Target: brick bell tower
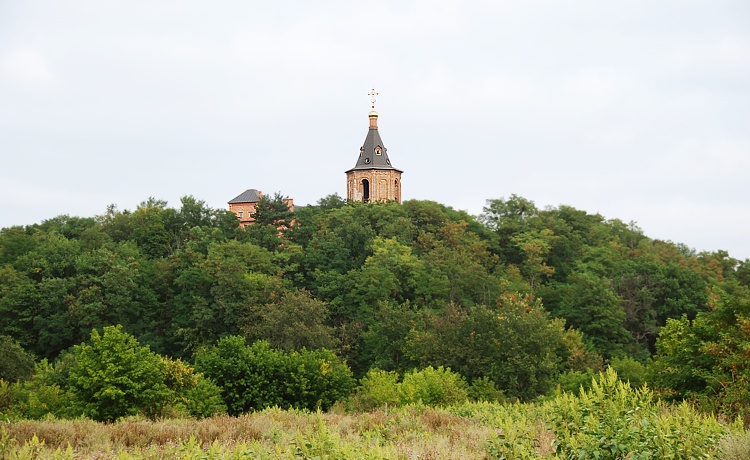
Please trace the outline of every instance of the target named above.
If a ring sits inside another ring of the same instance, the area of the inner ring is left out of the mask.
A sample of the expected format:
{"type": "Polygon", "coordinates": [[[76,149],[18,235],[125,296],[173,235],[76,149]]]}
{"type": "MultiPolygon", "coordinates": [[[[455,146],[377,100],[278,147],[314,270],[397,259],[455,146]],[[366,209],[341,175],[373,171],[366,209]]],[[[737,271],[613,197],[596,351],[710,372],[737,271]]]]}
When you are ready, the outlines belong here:
{"type": "Polygon", "coordinates": [[[372,106],[369,115],[369,129],[363,145],[360,149],[359,155],[356,165],[346,172],[347,182],[347,199],[351,201],[371,202],[386,201],[396,201],[401,203],[401,175],[403,171],[397,169],[392,166],[378,131],[378,114],[375,110],[375,104],[378,93],[373,89],[368,93],[372,106]]]}

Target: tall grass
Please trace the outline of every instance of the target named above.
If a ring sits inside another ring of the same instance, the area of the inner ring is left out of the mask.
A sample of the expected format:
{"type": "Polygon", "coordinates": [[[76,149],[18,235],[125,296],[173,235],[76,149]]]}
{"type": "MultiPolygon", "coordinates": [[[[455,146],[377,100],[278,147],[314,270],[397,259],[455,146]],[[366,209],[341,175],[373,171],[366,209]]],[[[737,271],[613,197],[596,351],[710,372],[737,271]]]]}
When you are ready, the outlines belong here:
{"type": "Polygon", "coordinates": [[[138,418],[128,418],[109,424],[83,420],[24,421],[0,423],[0,459],[160,459],[164,458],[225,459],[460,459],[604,458],[611,459],[718,458],[733,459],[748,458],[748,434],[739,423],[731,426],[721,423],[714,417],[700,414],[688,404],[666,405],[655,400],[647,388],[633,389],[611,372],[599,376],[589,389],[578,394],[561,393],[541,402],[504,404],[484,402],[469,402],[438,408],[416,405],[376,409],[369,412],[349,413],[343,411],[317,412],[271,409],[238,417],[221,416],[209,419],[172,419],[153,422],[138,418]]]}
{"type": "Polygon", "coordinates": [[[486,448],[486,440],[495,434],[493,429],[440,409],[420,407],[408,407],[388,412],[381,410],[355,415],[328,413],[316,413],[270,409],[236,418],[227,416],[201,420],[166,420],[154,422],[138,419],[125,419],[109,425],[85,420],[69,421],[33,421],[4,424],[0,430],[0,458],[72,458],[83,459],[106,458],[283,458],[415,458],[484,458],[486,448]],[[39,452],[35,457],[24,456],[30,452],[39,452]]]}

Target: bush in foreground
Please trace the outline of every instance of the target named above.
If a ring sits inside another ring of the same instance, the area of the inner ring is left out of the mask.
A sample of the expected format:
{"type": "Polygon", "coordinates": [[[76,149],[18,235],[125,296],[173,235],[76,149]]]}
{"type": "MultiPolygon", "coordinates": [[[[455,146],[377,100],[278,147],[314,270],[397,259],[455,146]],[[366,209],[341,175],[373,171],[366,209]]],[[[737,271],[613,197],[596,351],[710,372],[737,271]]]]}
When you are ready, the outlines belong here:
{"type": "Polygon", "coordinates": [[[326,350],[307,350],[287,352],[271,348],[268,342],[259,341],[249,346],[243,337],[233,336],[222,339],[214,346],[201,349],[196,355],[196,368],[221,386],[221,394],[231,416],[251,411],[274,407],[316,410],[321,409],[326,410],[337,401],[349,396],[355,383],[351,370],[333,352],[326,350]]]}
{"type": "Polygon", "coordinates": [[[353,396],[348,400],[346,405],[350,410],[359,411],[367,411],[379,408],[411,405],[448,406],[472,400],[477,401],[498,401],[504,399],[503,393],[495,388],[494,382],[487,378],[475,379],[470,386],[461,375],[441,366],[437,368],[429,366],[425,369],[412,371],[403,376],[403,381],[399,381],[399,376],[396,372],[377,369],[371,369],[361,380],[353,396]]]}
{"type": "Polygon", "coordinates": [[[149,347],[140,345],[133,336],[124,332],[120,326],[104,327],[102,332],[92,330],[90,342],[76,346],[53,366],[44,361],[38,363],[32,378],[24,382],[10,383],[0,380],[0,413],[10,419],[38,419],[50,416],[64,418],[84,416],[99,421],[113,421],[122,417],[142,415],[152,418],[179,415],[202,417],[216,415],[225,411],[217,386],[194,371],[192,367],[181,361],[168,359],[150,351],[149,347]]]}

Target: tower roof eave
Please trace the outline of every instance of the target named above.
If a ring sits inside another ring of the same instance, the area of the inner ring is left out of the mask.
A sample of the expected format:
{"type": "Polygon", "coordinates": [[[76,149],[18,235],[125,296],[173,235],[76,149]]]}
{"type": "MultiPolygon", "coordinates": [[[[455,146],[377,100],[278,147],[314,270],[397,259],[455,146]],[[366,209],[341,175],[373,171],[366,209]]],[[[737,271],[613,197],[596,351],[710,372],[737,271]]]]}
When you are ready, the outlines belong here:
{"type": "Polygon", "coordinates": [[[363,166],[358,165],[344,172],[347,174],[354,171],[361,170],[385,170],[394,171],[399,173],[403,173],[403,171],[396,168],[390,166],[384,167],[375,165],[371,165],[363,166]]]}

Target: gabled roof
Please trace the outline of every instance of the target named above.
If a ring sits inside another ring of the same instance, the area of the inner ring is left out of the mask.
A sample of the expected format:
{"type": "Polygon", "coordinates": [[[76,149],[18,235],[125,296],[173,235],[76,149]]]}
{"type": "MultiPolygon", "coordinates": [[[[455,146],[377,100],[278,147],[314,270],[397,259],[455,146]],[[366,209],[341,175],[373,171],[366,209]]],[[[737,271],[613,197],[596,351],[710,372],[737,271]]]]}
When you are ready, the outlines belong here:
{"type": "Polygon", "coordinates": [[[355,167],[347,171],[347,173],[356,170],[369,170],[374,169],[402,171],[397,169],[392,166],[388,157],[386,148],[383,143],[378,131],[377,126],[371,127],[369,129],[364,143],[360,150],[360,154],[355,167]]]}
{"type": "Polygon", "coordinates": [[[248,203],[259,202],[261,193],[255,189],[249,189],[244,192],[228,202],[229,204],[238,203],[248,203]]]}

